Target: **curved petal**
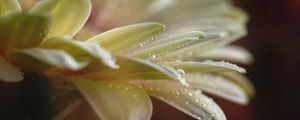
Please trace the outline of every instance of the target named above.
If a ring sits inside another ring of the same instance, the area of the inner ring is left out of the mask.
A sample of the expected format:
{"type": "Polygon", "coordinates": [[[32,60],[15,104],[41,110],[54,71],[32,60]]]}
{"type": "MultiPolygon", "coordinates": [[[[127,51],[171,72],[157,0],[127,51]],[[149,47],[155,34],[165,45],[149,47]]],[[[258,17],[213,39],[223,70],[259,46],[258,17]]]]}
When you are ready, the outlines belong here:
{"type": "Polygon", "coordinates": [[[182,69],[187,72],[226,72],[230,71],[230,72],[234,71],[236,72],[245,73],[246,71],[245,69],[237,66],[237,65],[222,61],[217,61],[205,60],[207,61],[199,62],[192,62],[184,61],[166,62],[159,62],[159,64],[161,64],[173,67],[178,69],[182,69]]]}
{"type": "Polygon", "coordinates": [[[176,50],[180,49],[185,46],[189,46],[189,45],[197,43],[202,41],[201,38],[205,38],[206,36],[203,32],[199,31],[189,31],[183,33],[172,35],[167,36],[152,42],[147,45],[143,46],[139,46],[136,48],[127,52],[128,55],[129,53],[131,57],[132,56],[140,58],[150,58],[154,59],[157,57],[164,56],[164,55],[176,50]]]}
{"type": "Polygon", "coordinates": [[[248,64],[252,63],[254,58],[253,57],[249,51],[244,48],[238,46],[230,45],[231,46],[226,46],[212,50],[202,54],[195,54],[195,58],[198,59],[204,59],[221,60],[226,60],[230,61],[244,64],[248,64]]]}
{"type": "Polygon", "coordinates": [[[64,51],[63,50],[51,49],[33,48],[29,48],[31,49],[24,49],[16,50],[10,54],[9,59],[20,65],[26,69],[39,72],[53,68],[57,68],[70,70],[75,71],[79,70],[87,66],[89,63],[88,61],[80,62],[76,61],[74,58],[64,51]],[[36,67],[31,67],[34,66],[36,67]]]}
{"type": "Polygon", "coordinates": [[[116,56],[116,63],[121,67],[118,69],[108,69],[100,66],[103,66],[97,62],[93,63],[93,62],[86,68],[81,72],[86,73],[82,75],[79,76],[82,77],[97,80],[119,80],[123,81],[145,79],[165,79],[170,80],[168,79],[176,80],[185,85],[188,85],[185,80],[180,73],[173,69],[172,68],[161,65],[156,64],[149,62],[137,59],[130,58],[122,56],[116,56]]]}
{"type": "Polygon", "coordinates": [[[223,77],[228,80],[229,80],[238,85],[243,89],[250,98],[254,97],[255,93],[255,89],[254,85],[250,82],[250,80],[243,75],[235,72],[218,72],[220,73],[215,73],[213,74],[219,75],[223,77]]]}
{"type": "Polygon", "coordinates": [[[207,73],[204,73],[196,72],[194,73],[187,73],[185,76],[185,77],[190,84],[191,87],[197,89],[203,90],[205,92],[218,96],[236,103],[244,105],[248,103],[249,101],[249,99],[247,95],[243,89],[238,85],[229,80],[225,79],[224,77],[207,73]]]}
{"type": "Polygon", "coordinates": [[[222,30],[217,31],[211,30],[213,31],[202,31],[208,36],[199,40],[193,44],[186,45],[179,47],[181,48],[174,51],[171,51],[164,55],[165,56],[159,57],[156,59],[159,61],[169,61],[180,60],[184,60],[194,58],[193,54],[200,54],[217,47],[223,46],[229,42],[226,40],[228,36],[228,34],[226,31],[222,30]]]}
{"type": "Polygon", "coordinates": [[[202,94],[201,91],[195,91],[187,87],[181,85],[176,82],[172,81],[168,81],[150,80],[143,81],[139,80],[140,81],[133,81],[133,83],[135,83],[143,86],[143,87],[150,95],[159,99],[184,112],[189,115],[197,119],[202,120],[226,120],[226,118],[223,112],[217,104],[211,99],[202,94]]]}
{"type": "Polygon", "coordinates": [[[163,24],[157,23],[141,23],[139,24],[135,24],[122,27],[111,30],[103,33],[88,40],[87,42],[93,42],[101,44],[102,46],[110,51],[114,54],[118,54],[123,52],[129,49],[139,45],[143,45],[148,44],[149,40],[146,40],[158,34],[163,31],[165,27],[163,24]]]}
{"type": "Polygon", "coordinates": [[[42,48],[55,49],[60,49],[64,50],[73,56],[78,60],[81,61],[94,59],[102,61],[103,64],[110,67],[115,69],[119,67],[119,66],[115,64],[115,60],[111,54],[100,46],[99,44],[93,43],[84,43],[80,41],[70,40],[63,38],[51,38],[45,41],[41,46],[42,48]]]}
{"type": "Polygon", "coordinates": [[[124,83],[119,83],[107,82],[97,81],[78,79],[75,78],[71,80],[83,95],[96,113],[102,120],[150,120],[152,112],[152,104],[150,99],[146,92],[140,88],[133,85],[128,84],[124,83]]]}
{"type": "Polygon", "coordinates": [[[14,49],[17,48],[25,48],[36,47],[38,46],[43,42],[44,38],[47,34],[49,26],[49,19],[47,16],[39,15],[32,15],[24,13],[20,13],[18,14],[14,14],[3,16],[0,19],[0,53],[4,54],[4,56],[14,49]]]}
{"type": "Polygon", "coordinates": [[[50,14],[53,18],[53,22],[50,29],[48,36],[49,37],[62,37],[71,38],[80,30],[87,20],[90,14],[91,10],[91,5],[90,0],[43,0],[32,8],[29,13],[50,14]]]}
{"type": "Polygon", "coordinates": [[[0,16],[6,15],[6,14],[10,13],[19,12],[21,11],[21,7],[18,1],[16,0],[1,0],[0,3],[0,16]]]}
{"type": "Polygon", "coordinates": [[[0,81],[7,82],[18,82],[22,80],[23,80],[23,73],[15,66],[11,64],[4,59],[0,56],[0,81]]]}

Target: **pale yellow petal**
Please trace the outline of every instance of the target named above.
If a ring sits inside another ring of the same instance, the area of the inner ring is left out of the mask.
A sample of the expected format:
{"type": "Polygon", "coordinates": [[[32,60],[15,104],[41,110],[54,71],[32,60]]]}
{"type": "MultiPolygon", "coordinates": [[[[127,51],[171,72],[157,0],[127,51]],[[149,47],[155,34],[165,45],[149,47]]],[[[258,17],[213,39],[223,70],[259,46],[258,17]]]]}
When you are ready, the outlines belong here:
{"type": "Polygon", "coordinates": [[[42,72],[51,68],[56,68],[69,70],[76,71],[81,69],[87,66],[89,62],[87,61],[80,62],[76,61],[73,57],[64,51],[63,50],[55,49],[49,49],[35,48],[31,48],[29,49],[24,49],[16,50],[10,54],[10,60],[11,60],[15,63],[20,65],[25,69],[38,72],[42,72]]]}
{"type": "Polygon", "coordinates": [[[52,24],[49,32],[48,37],[62,37],[71,38],[80,30],[87,20],[90,14],[91,10],[91,5],[90,0],[43,0],[34,6],[30,11],[30,13],[39,14],[50,14],[53,18],[52,24]]]}
{"type": "Polygon", "coordinates": [[[78,60],[81,61],[89,60],[93,59],[101,61],[105,65],[115,69],[119,66],[115,64],[115,60],[113,56],[107,51],[100,46],[99,44],[93,43],[84,43],[80,41],[66,39],[64,38],[51,38],[49,39],[41,45],[42,48],[55,49],[60,49],[64,50],[73,56],[78,60]]]}
{"type": "Polygon", "coordinates": [[[21,11],[21,7],[18,1],[19,0],[1,0],[0,3],[0,16],[7,15],[5,14],[19,12],[21,11]]]}
{"type": "Polygon", "coordinates": [[[254,58],[250,52],[244,48],[238,46],[230,45],[231,46],[226,46],[209,51],[205,53],[199,54],[195,54],[195,59],[201,60],[205,59],[220,60],[226,60],[238,63],[247,64],[248,64],[252,63],[254,58]]]}
{"type": "Polygon", "coordinates": [[[189,82],[191,87],[197,89],[203,90],[203,91],[223,98],[236,103],[244,105],[248,103],[249,102],[249,98],[244,90],[237,84],[229,80],[228,80],[221,76],[213,74],[196,72],[191,72],[193,73],[187,73],[185,76],[186,80],[189,82]]]}
{"type": "Polygon", "coordinates": [[[139,80],[140,81],[133,81],[133,83],[135,83],[143,86],[143,87],[150,95],[159,99],[174,107],[195,118],[201,120],[226,120],[226,118],[223,112],[217,104],[210,98],[209,98],[201,93],[201,91],[196,91],[188,87],[183,86],[176,82],[172,81],[168,81],[150,80],[143,81],[139,80]]]}
{"type": "Polygon", "coordinates": [[[168,79],[176,80],[185,85],[187,85],[186,81],[185,81],[180,73],[174,69],[166,66],[160,65],[145,61],[137,59],[125,57],[123,56],[116,56],[116,63],[121,67],[118,69],[110,69],[103,67],[104,66],[100,64],[97,61],[93,63],[93,60],[92,62],[88,67],[82,70],[83,75],[79,76],[82,77],[97,80],[115,80],[126,81],[130,80],[151,79],[163,79],[170,80],[168,79]]]}
{"type": "Polygon", "coordinates": [[[146,92],[140,88],[136,86],[125,83],[106,82],[81,79],[74,78],[72,81],[74,84],[84,96],[95,112],[102,120],[150,120],[152,112],[152,104],[150,99],[146,92]]]}
{"type": "Polygon", "coordinates": [[[245,76],[241,74],[234,72],[221,72],[219,73],[213,73],[221,76],[222,76],[226,79],[229,80],[238,85],[245,91],[250,98],[254,97],[255,93],[255,88],[254,86],[249,79],[245,76]]]}
{"type": "Polygon", "coordinates": [[[184,60],[188,60],[192,58],[194,58],[193,54],[200,54],[204,52],[208,51],[212,49],[220,47],[225,45],[228,44],[228,41],[226,40],[228,36],[227,32],[222,30],[220,31],[204,31],[207,36],[208,37],[203,38],[199,40],[193,44],[185,45],[181,46],[180,48],[173,51],[169,51],[163,56],[157,58],[158,61],[167,61],[184,60]]]}
{"type": "Polygon", "coordinates": [[[227,62],[221,61],[217,61],[205,60],[207,61],[199,62],[182,61],[166,62],[159,62],[159,64],[161,64],[173,67],[177,69],[182,69],[187,72],[229,72],[235,71],[236,72],[244,73],[247,71],[243,68],[237,66],[237,65],[227,62]]]}
{"type": "Polygon", "coordinates": [[[169,53],[177,50],[183,48],[181,47],[192,45],[190,44],[195,44],[199,42],[201,42],[201,38],[205,38],[206,36],[203,32],[199,31],[187,31],[189,32],[185,32],[173,35],[174,34],[170,34],[167,36],[162,36],[164,37],[159,36],[159,38],[155,38],[158,40],[152,42],[147,45],[141,45],[132,50],[126,52],[131,56],[141,58],[145,58],[143,59],[149,58],[154,60],[157,57],[163,56],[169,53]]]}
{"type": "Polygon", "coordinates": [[[158,34],[164,30],[165,26],[159,23],[141,23],[139,24],[135,24],[122,27],[111,30],[103,33],[88,40],[87,42],[92,42],[100,44],[114,54],[118,54],[123,52],[129,49],[139,45],[142,44],[147,44],[151,38],[158,34]]]}
{"type": "Polygon", "coordinates": [[[0,17],[0,53],[5,55],[3,56],[5,56],[11,51],[16,48],[26,48],[37,47],[43,42],[44,38],[47,34],[49,26],[49,17],[42,15],[32,15],[25,13],[19,13],[17,14],[12,14],[0,17]]]}

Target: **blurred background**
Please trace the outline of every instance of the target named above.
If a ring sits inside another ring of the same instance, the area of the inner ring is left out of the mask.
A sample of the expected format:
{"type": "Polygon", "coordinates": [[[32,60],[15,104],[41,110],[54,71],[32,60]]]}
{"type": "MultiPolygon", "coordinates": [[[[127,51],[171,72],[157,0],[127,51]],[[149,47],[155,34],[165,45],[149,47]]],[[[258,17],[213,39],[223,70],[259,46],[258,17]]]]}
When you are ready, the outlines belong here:
{"type": "MultiPolygon", "coordinates": [[[[248,67],[248,75],[255,85],[257,90],[257,94],[251,105],[252,113],[256,116],[251,119],[260,120],[300,120],[300,76],[299,72],[300,64],[300,0],[240,0],[236,3],[246,10],[250,16],[250,20],[248,25],[249,33],[244,42],[244,46],[248,48],[254,55],[255,61],[252,65],[248,67]]],[[[230,120],[238,120],[236,119],[229,119],[230,120]]]]}

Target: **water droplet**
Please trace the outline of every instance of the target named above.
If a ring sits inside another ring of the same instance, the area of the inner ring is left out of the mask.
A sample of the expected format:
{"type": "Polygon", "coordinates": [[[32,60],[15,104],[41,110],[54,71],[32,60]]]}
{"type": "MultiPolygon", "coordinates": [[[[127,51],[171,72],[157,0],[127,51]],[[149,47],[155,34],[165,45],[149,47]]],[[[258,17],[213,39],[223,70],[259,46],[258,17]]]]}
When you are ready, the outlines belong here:
{"type": "Polygon", "coordinates": [[[180,95],[180,92],[177,90],[175,91],[176,95],[180,95]]]}
{"type": "Polygon", "coordinates": [[[178,71],[183,77],[185,75],[185,71],[182,69],[176,69],[176,71],[178,71]]]}
{"type": "Polygon", "coordinates": [[[156,58],[156,55],[153,54],[152,56],[151,54],[151,58],[156,58]]]}
{"type": "Polygon", "coordinates": [[[140,43],[141,48],[142,47],[148,44],[149,42],[149,40],[145,40],[147,41],[143,41],[142,43],[140,43]]]}
{"type": "Polygon", "coordinates": [[[151,87],[150,86],[150,91],[154,91],[155,90],[151,87]]]}
{"type": "Polygon", "coordinates": [[[137,94],[134,94],[133,97],[136,98],[137,96],[137,94]]]}
{"type": "Polygon", "coordinates": [[[211,60],[206,60],[203,62],[208,63],[213,63],[213,61],[211,60]]]}
{"type": "Polygon", "coordinates": [[[145,45],[142,43],[140,43],[140,46],[143,47],[145,45]]]}
{"type": "Polygon", "coordinates": [[[142,89],[144,87],[142,85],[138,85],[137,84],[138,88],[142,89]]]}
{"type": "Polygon", "coordinates": [[[187,94],[192,97],[194,95],[191,93],[191,92],[187,94]]]}
{"type": "Polygon", "coordinates": [[[185,104],[189,104],[191,102],[187,101],[186,100],[185,104]]]}

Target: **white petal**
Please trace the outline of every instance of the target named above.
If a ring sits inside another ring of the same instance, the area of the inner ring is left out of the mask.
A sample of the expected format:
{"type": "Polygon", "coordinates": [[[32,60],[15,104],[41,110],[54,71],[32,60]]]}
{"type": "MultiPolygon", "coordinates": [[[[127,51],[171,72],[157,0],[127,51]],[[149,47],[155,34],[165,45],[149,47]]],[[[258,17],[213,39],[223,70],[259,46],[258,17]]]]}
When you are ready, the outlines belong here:
{"type": "Polygon", "coordinates": [[[28,49],[24,49],[16,50],[12,53],[11,58],[12,60],[25,66],[29,67],[31,67],[26,65],[30,65],[29,64],[36,67],[30,68],[26,68],[28,69],[36,70],[40,67],[49,69],[49,67],[54,67],[62,69],[66,69],[76,71],[81,69],[85,67],[89,64],[89,61],[80,62],[76,61],[73,57],[64,51],[63,50],[55,49],[50,49],[34,48],[30,48],[28,49]]]}
{"type": "Polygon", "coordinates": [[[98,44],[94,43],[83,42],[69,39],[61,38],[49,38],[51,39],[47,39],[46,42],[43,43],[41,47],[43,48],[54,49],[60,49],[64,50],[73,56],[78,59],[81,59],[86,57],[89,59],[94,59],[102,61],[103,64],[110,67],[115,69],[119,67],[119,66],[115,64],[115,60],[113,56],[107,51],[98,44]]]}
{"type": "Polygon", "coordinates": [[[83,70],[87,74],[80,75],[80,77],[99,80],[111,80],[124,81],[131,80],[150,79],[165,79],[170,80],[170,79],[178,81],[184,85],[188,85],[184,78],[183,77],[179,72],[172,68],[162,65],[157,64],[150,62],[138,59],[131,58],[122,56],[116,56],[116,63],[121,67],[118,69],[107,69],[100,66],[99,63],[93,63],[88,67],[83,70]]]}
{"type": "Polygon", "coordinates": [[[221,76],[211,74],[207,73],[200,73],[196,72],[198,73],[187,73],[185,76],[185,77],[193,88],[202,90],[208,93],[216,95],[226,99],[234,102],[240,104],[244,105],[248,103],[249,98],[241,87],[231,81],[226,79],[221,76]]]}
{"type": "Polygon", "coordinates": [[[139,84],[143,86],[151,96],[155,97],[167,103],[176,108],[197,119],[202,120],[226,120],[226,118],[223,112],[217,104],[211,99],[202,94],[200,91],[194,91],[194,90],[187,87],[183,86],[176,82],[172,81],[148,80],[144,80],[146,81],[133,81],[133,83],[139,84]]]}
{"type": "Polygon", "coordinates": [[[238,46],[230,45],[231,46],[227,46],[215,49],[202,54],[195,54],[196,58],[200,59],[204,59],[221,60],[229,60],[229,61],[241,63],[246,64],[251,64],[249,63],[253,62],[253,57],[249,51],[244,48],[238,46]]]}
{"type": "Polygon", "coordinates": [[[213,73],[219,75],[223,77],[228,80],[229,80],[238,85],[245,91],[250,98],[254,97],[255,93],[255,88],[254,86],[248,78],[245,78],[247,77],[243,75],[235,72],[220,72],[216,73],[213,73]]]}
{"type": "Polygon", "coordinates": [[[19,12],[21,11],[21,7],[18,1],[19,0],[1,0],[0,3],[0,16],[6,15],[6,14],[10,13],[19,12]]]}
{"type": "Polygon", "coordinates": [[[184,61],[166,62],[159,62],[159,64],[161,64],[173,67],[179,69],[183,69],[184,71],[193,72],[223,72],[234,71],[242,73],[245,73],[246,71],[245,69],[237,66],[237,65],[229,63],[230,62],[219,61],[215,61],[207,60],[203,62],[188,62],[184,61]]]}
{"type": "Polygon", "coordinates": [[[163,56],[169,53],[182,48],[182,47],[187,46],[201,42],[203,40],[200,38],[204,38],[207,36],[201,31],[190,31],[186,32],[181,32],[177,34],[173,35],[174,34],[169,34],[164,36],[160,36],[158,37],[153,41],[152,41],[147,45],[139,46],[134,49],[131,50],[124,54],[128,54],[131,56],[141,58],[150,58],[154,59],[157,57],[163,56]],[[152,57],[155,56],[154,58],[152,57]]]}
{"type": "Polygon", "coordinates": [[[50,14],[51,17],[53,17],[52,24],[49,31],[48,37],[60,37],[71,38],[80,30],[87,20],[91,12],[91,5],[90,0],[43,0],[38,3],[32,8],[31,8],[29,12],[31,13],[38,14],[50,14]]]}
{"type": "Polygon", "coordinates": [[[146,92],[140,88],[136,86],[124,83],[117,83],[109,82],[95,81],[87,80],[75,79],[71,80],[87,100],[97,115],[103,120],[150,120],[152,112],[152,104],[150,99],[146,92]]]}
{"type": "Polygon", "coordinates": [[[144,23],[134,24],[118,28],[116,28],[98,35],[88,40],[87,42],[91,42],[101,44],[101,46],[102,46],[107,49],[114,54],[118,54],[123,52],[138,45],[143,44],[148,44],[149,40],[147,42],[147,40],[163,31],[165,28],[164,24],[150,22],[148,23],[144,23]]]}

